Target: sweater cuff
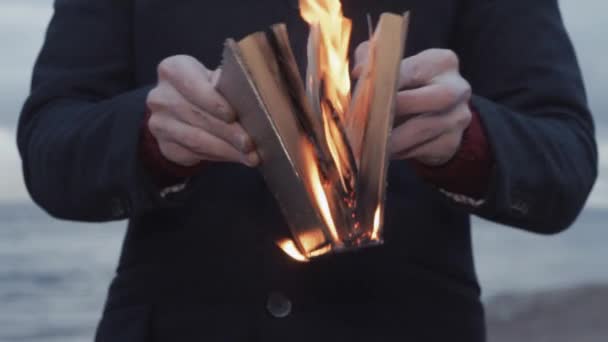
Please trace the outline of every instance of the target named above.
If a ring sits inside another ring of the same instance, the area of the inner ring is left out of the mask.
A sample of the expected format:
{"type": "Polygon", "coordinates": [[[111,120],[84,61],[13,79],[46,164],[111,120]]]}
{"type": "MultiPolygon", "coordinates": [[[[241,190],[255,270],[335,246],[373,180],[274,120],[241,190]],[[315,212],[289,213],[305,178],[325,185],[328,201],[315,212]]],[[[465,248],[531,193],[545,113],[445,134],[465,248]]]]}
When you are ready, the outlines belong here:
{"type": "Polygon", "coordinates": [[[489,185],[494,159],[478,112],[471,104],[472,119],[470,124],[464,133],[460,148],[452,159],[445,164],[438,166],[428,166],[416,161],[412,161],[412,165],[420,177],[445,191],[477,199],[481,199],[485,197],[489,185]]]}
{"type": "Polygon", "coordinates": [[[146,169],[151,175],[156,184],[161,187],[168,187],[184,183],[185,180],[197,174],[203,166],[204,162],[199,162],[198,164],[188,167],[177,164],[167,159],[161,152],[158,142],[151,132],[148,123],[152,113],[148,110],[143,122],[140,146],[140,156],[146,169]]]}

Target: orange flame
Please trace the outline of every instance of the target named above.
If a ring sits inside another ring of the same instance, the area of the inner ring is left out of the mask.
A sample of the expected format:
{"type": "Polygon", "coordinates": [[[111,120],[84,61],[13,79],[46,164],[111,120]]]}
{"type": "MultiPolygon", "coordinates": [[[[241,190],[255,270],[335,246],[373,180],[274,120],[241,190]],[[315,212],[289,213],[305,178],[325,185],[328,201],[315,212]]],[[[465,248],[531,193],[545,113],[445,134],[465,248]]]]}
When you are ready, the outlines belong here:
{"type": "Polygon", "coordinates": [[[320,45],[319,76],[325,86],[325,97],[342,120],[348,108],[350,100],[351,87],[348,56],[348,52],[353,23],[343,15],[341,4],[339,0],[300,0],[300,11],[303,18],[310,26],[318,25],[320,30],[320,45]]]}
{"type": "Polygon", "coordinates": [[[373,230],[372,234],[371,239],[375,241],[379,241],[380,239],[381,218],[382,210],[381,205],[378,205],[374,215],[373,226],[373,230]]]}
{"type": "Polygon", "coordinates": [[[327,146],[338,172],[340,181],[343,189],[347,192],[355,185],[351,184],[354,181],[351,169],[349,168],[348,155],[347,157],[348,147],[344,145],[345,141],[341,139],[339,128],[335,121],[327,114],[331,112],[326,103],[322,103],[322,109],[323,115],[322,115],[324,131],[326,139],[327,146]]]}
{"type": "Polygon", "coordinates": [[[297,247],[293,240],[289,239],[284,239],[279,241],[278,240],[277,244],[285,253],[293,259],[299,262],[307,262],[310,260],[300,252],[297,247]]]}
{"type": "Polygon", "coordinates": [[[310,180],[309,185],[317,205],[321,212],[321,215],[329,230],[333,241],[339,241],[339,237],[325,190],[323,186],[317,163],[315,159],[313,146],[307,142],[303,142],[303,155],[305,159],[305,165],[309,168],[308,173],[310,180]]]}

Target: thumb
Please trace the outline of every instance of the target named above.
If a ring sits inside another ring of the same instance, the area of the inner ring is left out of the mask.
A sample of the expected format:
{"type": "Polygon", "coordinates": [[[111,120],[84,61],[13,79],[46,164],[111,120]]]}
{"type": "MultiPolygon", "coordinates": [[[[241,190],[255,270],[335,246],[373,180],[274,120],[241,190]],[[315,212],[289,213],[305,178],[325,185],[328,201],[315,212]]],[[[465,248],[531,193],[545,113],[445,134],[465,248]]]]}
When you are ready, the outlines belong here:
{"type": "Polygon", "coordinates": [[[359,44],[355,51],[354,67],[352,71],[352,76],[355,78],[359,78],[364,66],[367,62],[369,57],[369,49],[370,45],[369,41],[364,41],[363,43],[359,44]]]}
{"type": "Polygon", "coordinates": [[[210,71],[209,80],[213,87],[217,87],[218,83],[221,76],[221,72],[222,72],[221,68],[219,68],[212,71],[210,71]]]}

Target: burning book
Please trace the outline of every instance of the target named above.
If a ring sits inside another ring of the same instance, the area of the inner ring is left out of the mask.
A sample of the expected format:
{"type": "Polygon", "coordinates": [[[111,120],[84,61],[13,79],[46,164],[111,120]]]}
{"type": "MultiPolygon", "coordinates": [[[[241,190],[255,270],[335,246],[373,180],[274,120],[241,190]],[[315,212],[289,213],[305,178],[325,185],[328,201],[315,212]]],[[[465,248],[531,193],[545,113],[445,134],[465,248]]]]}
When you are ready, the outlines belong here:
{"type": "Polygon", "coordinates": [[[223,54],[222,75],[217,88],[237,110],[241,124],[255,142],[261,159],[260,169],[269,188],[273,192],[291,231],[291,238],[278,242],[285,252],[301,261],[328,253],[382,244],[383,211],[389,156],[388,142],[393,124],[394,105],[400,64],[403,54],[409,19],[408,15],[382,14],[370,40],[369,55],[352,94],[348,58],[351,22],[344,17],[338,0],[301,0],[302,16],[311,26],[308,44],[308,66],[304,81],[300,75],[290,44],[286,26],[282,24],[273,25],[268,31],[251,34],[240,41],[228,40],[223,54]]]}

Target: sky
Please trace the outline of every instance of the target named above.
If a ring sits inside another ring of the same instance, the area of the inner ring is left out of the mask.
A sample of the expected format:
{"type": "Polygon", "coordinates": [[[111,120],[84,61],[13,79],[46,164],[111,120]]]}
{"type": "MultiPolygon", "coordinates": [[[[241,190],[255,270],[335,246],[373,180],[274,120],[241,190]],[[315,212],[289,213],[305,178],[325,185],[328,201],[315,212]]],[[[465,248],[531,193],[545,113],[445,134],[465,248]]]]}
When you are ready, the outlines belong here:
{"type": "MultiPolygon", "coordinates": [[[[23,184],[19,157],[15,144],[15,128],[21,106],[27,95],[32,66],[43,41],[44,32],[52,13],[52,0],[0,0],[0,202],[19,202],[28,201],[29,197],[23,184]]],[[[608,208],[608,119],[606,111],[608,110],[608,43],[608,23],[605,19],[605,13],[608,13],[608,0],[561,0],[560,3],[566,24],[576,48],[586,82],[590,103],[596,119],[598,143],[600,147],[600,177],[587,206],[597,208],[608,208]]]]}

